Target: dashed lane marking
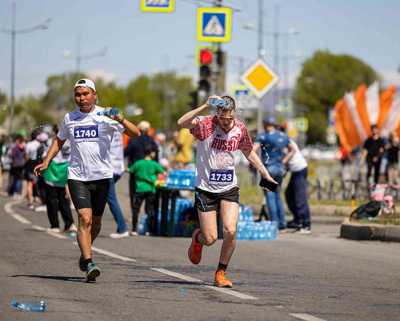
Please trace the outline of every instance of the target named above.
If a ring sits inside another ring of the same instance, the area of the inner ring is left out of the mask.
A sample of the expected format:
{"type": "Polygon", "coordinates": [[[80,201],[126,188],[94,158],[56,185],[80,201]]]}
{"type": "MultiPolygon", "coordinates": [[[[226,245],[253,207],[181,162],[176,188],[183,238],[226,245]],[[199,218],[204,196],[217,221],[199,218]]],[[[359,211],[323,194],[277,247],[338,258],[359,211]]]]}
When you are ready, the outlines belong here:
{"type": "Polygon", "coordinates": [[[4,207],[5,211],[21,223],[26,224],[31,224],[31,222],[13,210],[12,206],[19,203],[21,201],[13,201],[6,203],[4,207]]]}
{"type": "Polygon", "coordinates": [[[197,283],[201,284],[202,287],[209,289],[229,295],[240,298],[240,299],[251,300],[258,300],[258,298],[232,290],[225,288],[220,288],[213,286],[207,285],[201,280],[197,279],[178,273],[161,268],[151,268],[151,270],[174,277],[180,279],[190,282],[197,283]]]}
{"type": "Polygon", "coordinates": [[[32,225],[32,227],[34,230],[41,231],[46,231],[46,228],[36,225],[32,225]]]}
{"type": "Polygon", "coordinates": [[[114,258],[127,262],[136,262],[136,260],[131,258],[119,255],[109,251],[98,248],[92,246],[92,250],[95,252],[108,256],[114,258]]]}
{"type": "Polygon", "coordinates": [[[308,321],[326,321],[326,320],[319,318],[313,316],[308,314],[301,314],[291,313],[290,315],[301,320],[308,321]]]}
{"type": "Polygon", "coordinates": [[[12,218],[13,217],[20,222],[24,224],[31,224],[31,221],[28,220],[22,216],[18,214],[11,214],[12,218]]]}

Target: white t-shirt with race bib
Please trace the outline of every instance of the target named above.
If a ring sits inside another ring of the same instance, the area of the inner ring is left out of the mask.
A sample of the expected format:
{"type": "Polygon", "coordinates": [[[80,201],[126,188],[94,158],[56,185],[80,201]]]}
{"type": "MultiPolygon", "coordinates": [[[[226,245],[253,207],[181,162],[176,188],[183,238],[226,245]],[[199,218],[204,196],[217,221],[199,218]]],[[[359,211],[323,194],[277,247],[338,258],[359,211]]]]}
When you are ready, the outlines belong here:
{"type": "Polygon", "coordinates": [[[215,193],[219,193],[227,191],[237,186],[237,179],[235,171],[234,153],[240,150],[251,150],[253,145],[251,138],[244,124],[236,119],[232,129],[227,133],[219,127],[216,116],[207,116],[205,117],[200,117],[198,122],[191,132],[198,141],[197,143],[196,166],[197,170],[196,183],[196,187],[203,190],[215,193]]]}
{"type": "Polygon", "coordinates": [[[122,135],[118,130],[116,133],[115,131],[111,144],[110,149],[111,165],[112,163],[114,173],[118,175],[122,175],[124,173],[125,167],[124,162],[123,141],[122,135]]]}
{"type": "Polygon", "coordinates": [[[66,114],[58,132],[58,137],[62,140],[69,139],[71,146],[71,151],[68,178],[81,181],[91,181],[104,179],[113,177],[113,168],[110,157],[110,147],[113,136],[116,131],[123,132],[125,128],[117,122],[105,116],[98,116],[97,113],[105,109],[96,105],[92,112],[88,113],[82,113],[78,108],[73,111],[66,114]]]}

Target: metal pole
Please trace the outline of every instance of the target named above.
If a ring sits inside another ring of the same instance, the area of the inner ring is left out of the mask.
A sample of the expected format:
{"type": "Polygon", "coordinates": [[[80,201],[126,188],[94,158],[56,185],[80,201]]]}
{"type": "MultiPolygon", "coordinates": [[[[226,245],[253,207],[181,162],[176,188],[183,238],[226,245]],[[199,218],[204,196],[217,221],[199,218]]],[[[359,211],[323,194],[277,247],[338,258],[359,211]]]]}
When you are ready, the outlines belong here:
{"type": "MultiPolygon", "coordinates": [[[[279,13],[280,9],[279,5],[275,5],[274,8],[275,20],[274,41],[274,66],[275,71],[279,76],[279,39],[280,35],[279,28],[279,13]]],[[[277,84],[273,92],[273,105],[274,111],[279,99],[278,84],[277,84]]]]}
{"type": "MultiPolygon", "coordinates": [[[[258,20],[258,57],[262,60],[264,56],[263,37],[264,37],[263,32],[263,18],[264,14],[263,12],[264,6],[264,2],[263,0],[259,0],[258,3],[259,8],[258,13],[259,11],[258,20]]],[[[262,100],[258,98],[257,119],[257,133],[261,133],[263,129],[262,123],[263,115],[263,111],[262,100]]]]}
{"type": "Polygon", "coordinates": [[[263,58],[265,53],[264,50],[263,37],[264,39],[263,32],[263,28],[264,30],[263,23],[263,18],[264,14],[263,9],[264,9],[263,0],[259,0],[258,3],[259,8],[258,13],[258,56],[259,58],[263,58]]]}
{"type": "MultiPolygon", "coordinates": [[[[218,80],[221,72],[220,67],[216,60],[217,59],[214,59],[213,64],[213,71],[212,80],[213,84],[212,85],[212,89],[211,93],[214,94],[219,95],[222,93],[220,92],[219,91],[218,80]]],[[[215,7],[222,7],[222,0],[215,0],[214,3],[215,7]]],[[[217,52],[223,51],[222,50],[222,48],[221,43],[217,43],[217,52]]]]}
{"type": "Polygon", "coordinates": [[[8,131],[9,135],[12,133],[13,127],[14,109],[15,95],[15,53],[16,31],[16,3],[17,2],[13,1],[12,6],[12,17],[11,38],[11,86],[10,91],[11,89],[10,98],[10,116],[9,129],[8,131]]]}
{"type": "Polygon", "coordinates": [[[79,74],[80,72],[81,61],[82,57],[81,54],[81,37],[82,36],[78,35],[77,42],[77,48],[76,65],[76,73],[79,74]]]}

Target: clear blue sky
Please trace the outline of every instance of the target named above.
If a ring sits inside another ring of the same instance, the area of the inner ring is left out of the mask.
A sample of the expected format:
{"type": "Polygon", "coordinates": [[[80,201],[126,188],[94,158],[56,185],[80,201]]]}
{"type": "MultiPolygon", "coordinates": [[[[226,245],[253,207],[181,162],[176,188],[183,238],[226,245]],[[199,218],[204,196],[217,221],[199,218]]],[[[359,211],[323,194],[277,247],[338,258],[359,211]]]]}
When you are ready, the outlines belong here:
{"type": "MultiPolygon", "coordinates": [[[[29,27],[52,17],[51,29],[17,36],[16,94],[41,93],[45,88],[45,81],[48,75],[74,70],[76,62],[63,56],[64,50],[70,50],[72,54],[76,54],[77,39],[80,34],[82,41],[82,54],[92,54],[107,45],[108,49],[106,56],[93,59],[82,64],[82,70],[112,78],[119,84],[125,84],[139,74],[169,69],[174,69],[179,73],[196,76],[197,72],[193,59],[196,43],[196,0],[176,0],[176,11],[172,14],[160,14],[142,13],[139,8],[139,0],[62,0],[17,0],[17,28],[29,27]]],[[[290,38],[290,53],[302,52],[303,58],[290,61],[291,81],[301,68],[302,61],[318,49],[328,49],[334,53],[346,53],[356,56],[372,66],[387,80],[400,84],[400,78],[396,70],[400,64],[399,18],[400,0],[302,0],[270,1],[264,0],[265,14],[265,31],[273,31],[274,5],[280,5],[280,31],[286,31],[293,27],[301,33],[290,38]]],[[[223,46],[231,57],[244,57],[248,62],[256,58],[257,44],[257,32],[242,29],[243,24],[251,22],[257,27],[257,0],[231,0],[224,3],[242,9],[234,13],[232,42],[223,46]]],[[[10,37],[0,32],[0,89],[9,93],[10,75],[10,37]]],[[[9,28],[11,21],[11,0],[0,0],[0,29],[9,28]]],[[[229,82],[233,82],[238,73],[237,58],[229,62],[229,82]]],[[[269,56],[273,53],[273,43],[271,37],[265,36],[265,46],[269,56]]]]}

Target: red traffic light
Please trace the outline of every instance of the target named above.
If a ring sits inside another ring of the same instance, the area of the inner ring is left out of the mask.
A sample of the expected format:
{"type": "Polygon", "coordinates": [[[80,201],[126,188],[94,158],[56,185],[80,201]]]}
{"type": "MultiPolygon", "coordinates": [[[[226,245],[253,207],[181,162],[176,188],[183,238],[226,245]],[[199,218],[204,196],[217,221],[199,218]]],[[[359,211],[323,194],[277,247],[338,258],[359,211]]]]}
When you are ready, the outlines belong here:
{"type": "Polygon", "coordinates": [[[201,49],[199,55],[200,64],[205,65],[211,64],[213,60],[213,52],[209,49],[201,49]]]}

